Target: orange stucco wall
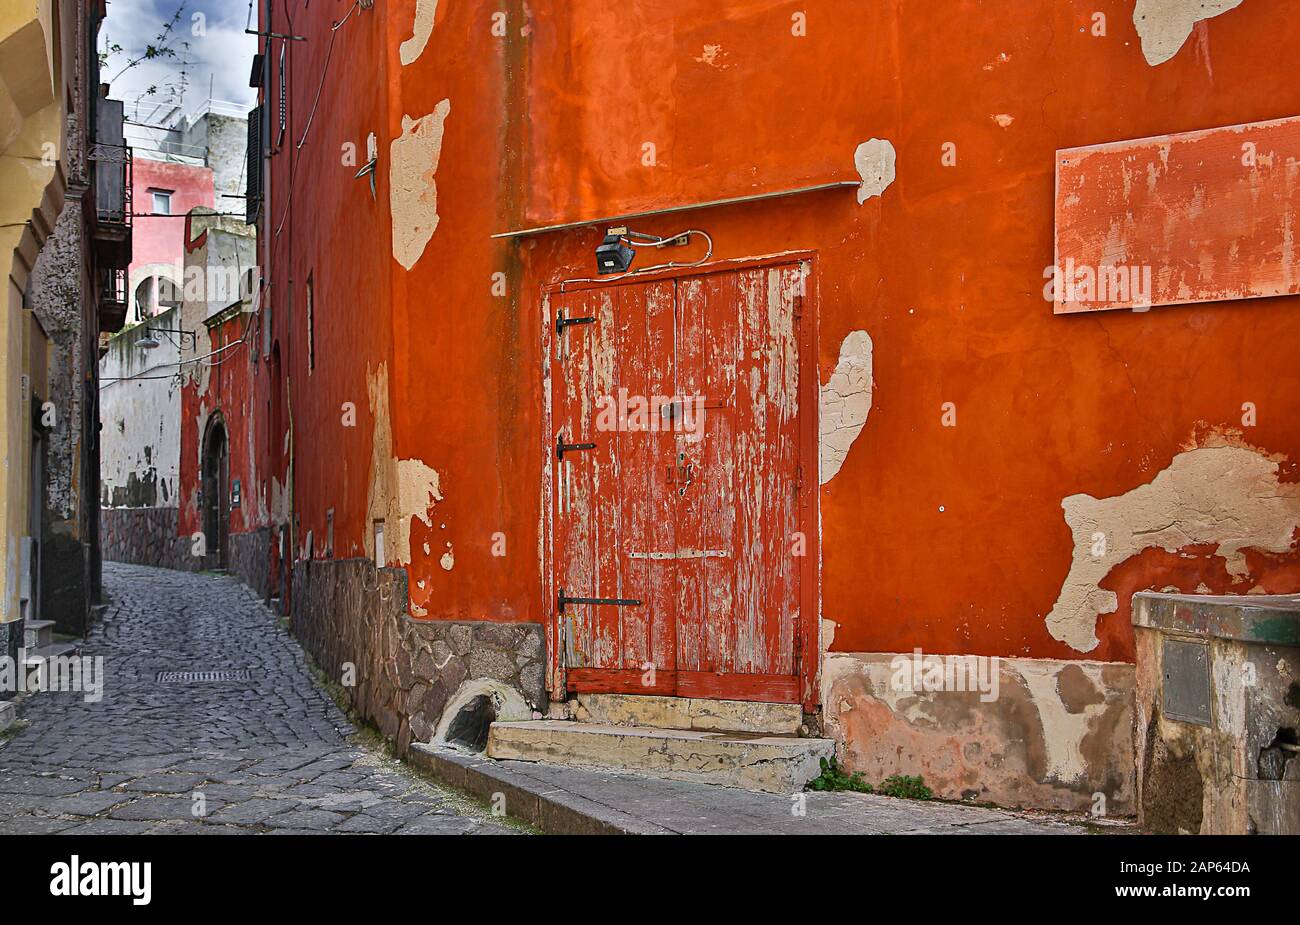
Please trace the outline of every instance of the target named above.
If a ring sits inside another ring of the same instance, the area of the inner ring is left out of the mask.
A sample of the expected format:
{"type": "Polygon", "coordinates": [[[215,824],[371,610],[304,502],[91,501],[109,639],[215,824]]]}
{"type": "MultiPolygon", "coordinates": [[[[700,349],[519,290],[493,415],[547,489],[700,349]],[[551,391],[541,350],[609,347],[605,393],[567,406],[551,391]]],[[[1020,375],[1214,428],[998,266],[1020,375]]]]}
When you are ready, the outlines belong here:
{"type": "MultiPolygon", "coordinates": [[[[846,334],[864,329],[873,341],[874,395],[870,417],[838,474],[822,488],[823,615],[838,624],[833,649],[1132,660],[1127,594],[1142,587],[1296,591],[1295,556],[1249,553],[1249,578],[1233,582],[1222,556],[1148,550],[1116,567],[1101,585],[1121,593],[1119,611],[1100,618],[1097,647],[1085,653],[1051,636],[1044,621],[1068,576],[1074,545],[1061,500],[1080,492],[1105,499],[1152,481],[1183,450],[1212,441],[1249,445],[1274,456],[1288,482],[1300,450],[1295,297],[1056,317],[1043,294],[1043,270],[1053,262],[1054,158],[1057,149],[1282,117],[1300,112],[1300,88],[1285,69],[1258,65],[1291,57],[1300,31],[1285,0],[1253,0],[1198,27],[1172,61],[1149,66],[1132,23],[1133,0],[958,0],[940,5],[887,0],[608,2],[442,2],[422,54],[404,66],[399,47],[413,35],[414,0],[396,0],[355,12],[337,32],[319,106],[301,148],[336,21],[352,4],[277,5],[269,27],[308,37],[291,45],[289,130],[271,162],[270,197],[260,232],[292,423],[293,508],[318,538],[334,508],[337,557],[365,555],[375,433],[367,377],[387,368],[393,456],[437,470],[442,499],[411,524],[411,601],[427,619],[543,620],[538,554],[540,442],[540,288],[549,281],[591,274],[602,227],[502,242],[491,233],[856,178],[854,150],[872,137],[893,143],[898,178],[860,206],[851,188],[633,222],[639,232],[709,231],[720,260],[804,249],[817,252],[821,379],[828,379],[846,334]],[[449,99],[435,181],[438,225],[409,271],[394,258],[390,190],[391,140],[449,99]],[[313,277],[316,368],[308,372],[302,286],[313,277]],[[378,139],[377,197],[356,174],[371,131],[378,139]],[[1257,424],[1239,433],[1243,401],[1258,407],[1257,424]],[[956,404],[956,427],[942,426],[943,403],[956,404]],[[492,14],[504,9],[507,35],[494,35],[492,14]],[[794,13],[806,13],[806,35],[792,35],[794,13]],[[1106,35],[1093,35],[1094,12],[1106,14],[1106,35]],[[356,427],[342,423],[345,402],[356,406],[356,427]],[[505,534],[506,556],[493,555],[495,533],[505,534]],[[655,144],[657,165],[644,165],[646,142],[655,144]],[[504,273],[505,296],[493,294],[494,274],[504,273]]],[[[273,445],[267,470],[285,484],[290,460],[273,445]]]]}

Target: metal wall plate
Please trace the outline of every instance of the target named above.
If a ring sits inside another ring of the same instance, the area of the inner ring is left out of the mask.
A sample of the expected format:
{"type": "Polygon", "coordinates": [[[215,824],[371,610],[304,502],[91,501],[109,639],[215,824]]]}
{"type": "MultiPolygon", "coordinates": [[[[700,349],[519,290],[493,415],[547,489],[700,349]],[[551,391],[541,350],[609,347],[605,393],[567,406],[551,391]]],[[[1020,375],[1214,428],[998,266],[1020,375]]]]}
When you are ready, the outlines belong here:
{"type": "Polygon", "coordinates": [[[1164,715],[1173,720],[1206,726],[1212,726],[1210,673],[1208,645],[1165,638],[1162,653],[1162,707],[1164,715]]]}

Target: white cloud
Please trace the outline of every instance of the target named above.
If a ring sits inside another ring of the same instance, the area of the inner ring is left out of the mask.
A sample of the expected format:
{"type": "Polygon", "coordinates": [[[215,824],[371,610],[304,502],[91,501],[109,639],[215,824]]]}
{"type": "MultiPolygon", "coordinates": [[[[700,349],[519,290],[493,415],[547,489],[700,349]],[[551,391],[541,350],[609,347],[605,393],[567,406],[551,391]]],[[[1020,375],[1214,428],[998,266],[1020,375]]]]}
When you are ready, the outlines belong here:
{"type": "Polygon", "coordinates": [[[124,64],[142,55],[181,5],[179,0],[111,0],[100,36],[101,50],[107,44],[120,45],[123,50],[110,56],[101,78],[111,83],[110,93],[114,98],[128,100],[144,95],[138,116],[146,119],[159,117],[155,102],[168,92],[184,90],[183,111],[190,112],[210,97],[251,108],[256,100],[256,91],[247,86],[253,56],[257,50],[257,38],[244,32],[249,12],[246,5],[232,0],[187,0],[172,34],[176,57],[148,59],[123,71],[124,64]]]}

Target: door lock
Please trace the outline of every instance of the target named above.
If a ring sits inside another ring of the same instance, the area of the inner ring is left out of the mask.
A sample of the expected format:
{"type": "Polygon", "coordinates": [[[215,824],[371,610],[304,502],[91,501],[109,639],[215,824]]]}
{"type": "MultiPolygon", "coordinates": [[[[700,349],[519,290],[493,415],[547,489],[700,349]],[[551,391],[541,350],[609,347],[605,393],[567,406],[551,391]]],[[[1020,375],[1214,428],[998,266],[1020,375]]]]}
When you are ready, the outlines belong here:
{"type": "Polygon", "coordinates": [[[679,489],[679,496],[684,496],[687,489],[693,482],[693,464],[688,464],[681,468],[685,480],[679,489]]]}
{"type": "Polygon", "coordinates": [[[690,485],[693,481],[693,464],[684,465],[679,465],[670,463],[666,468],[666,478],[667,484],[682,484],[683,488],[690,485]]]}

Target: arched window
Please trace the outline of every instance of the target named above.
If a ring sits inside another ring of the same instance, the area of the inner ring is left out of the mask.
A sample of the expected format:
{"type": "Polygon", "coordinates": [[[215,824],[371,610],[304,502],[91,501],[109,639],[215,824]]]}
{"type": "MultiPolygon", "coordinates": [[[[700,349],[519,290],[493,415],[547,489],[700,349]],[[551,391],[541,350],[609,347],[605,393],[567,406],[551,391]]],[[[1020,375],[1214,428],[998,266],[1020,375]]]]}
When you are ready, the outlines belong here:
{"type": "Polygon", "coordinates": [[[133,320],[138,322],[143,321],[150,317],[153,313],[155,277],[147,277],[138,284],[135,290],[133,302],[133,320]]]}

